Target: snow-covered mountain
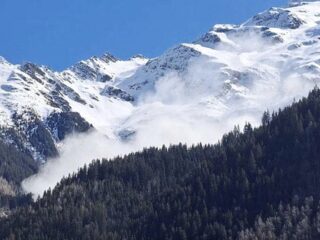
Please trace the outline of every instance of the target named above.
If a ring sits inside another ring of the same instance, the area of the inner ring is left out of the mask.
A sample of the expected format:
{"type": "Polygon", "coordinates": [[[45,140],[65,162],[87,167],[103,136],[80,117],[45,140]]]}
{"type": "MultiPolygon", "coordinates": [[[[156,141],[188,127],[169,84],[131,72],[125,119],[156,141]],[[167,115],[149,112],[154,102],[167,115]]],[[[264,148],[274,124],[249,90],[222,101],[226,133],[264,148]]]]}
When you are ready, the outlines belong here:
{"type": "Polygon", "coordinates": [[[33,156],[35,160],[43,161],[47,158],[58,154],[59,142],[72,132],[83,132],[95,129],[109,138],[124,141],[133,141],[149,134],[141,145],[155,145],[163,143],[214,141],[235,125],[250,121],[255,125],[265,109],[275,109],[303,96],[320,81],[320,1],[311,1],[300,4],[296,2],[285,8],[272,8],[253,17],[241,25],[217,25],[194,42],[181,44],[170,49],[157,58],[147,59],[139,55],[127,60],[120,60],[109,54],[84,60],[61,72],[57,72],[46,67],[28,63],[14,65],[0,57],[0,112],[1,138],[33,156]],[[213,122],[215,127],[210,127],[213,122]]]}

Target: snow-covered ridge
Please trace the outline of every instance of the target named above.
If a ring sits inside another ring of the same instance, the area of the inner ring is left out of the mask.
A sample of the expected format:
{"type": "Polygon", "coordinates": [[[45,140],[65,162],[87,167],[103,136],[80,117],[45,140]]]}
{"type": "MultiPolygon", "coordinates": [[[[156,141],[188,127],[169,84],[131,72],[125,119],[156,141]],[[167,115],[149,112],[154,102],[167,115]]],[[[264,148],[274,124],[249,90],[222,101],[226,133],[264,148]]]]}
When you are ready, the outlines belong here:
{"type": "MultiPolygon", "coordinates": [[[[235,124],[247,121],[257,122],[257,117],[267,108],[274,109],[306,94],[320,79],[320,1],[298,4],[294,4],[290,7],[269,9],[254,16],[241,25],[220,24],[214,26],[206,33],[191,43],[183,43],[168,50],[157,58],[147,59],[139,55],[127,60],[120,60],[110,54],[90,58],[82,61],[61,72],[57,72],[46,67],[27,63],[20,65],[9,64],[4,58],[0,58],[0,126],[24,130],[31,116],[43,123],[43,127],[49,131],[55,144],[59,143],[57,129],[50,129],[48,122],[53,126],[52,119],[61,119],[62,113],[77,113],[97,130],[111,139],[120,139],[129,138],[133,141],[147,134],[151,128],[154,135],[145,145],[155,145],[162,143],[213,141],[235,124]],[[211,123],[218,124],[220,131],[210,137],[202,134],[201,125],[210,129],[211,123]],[[178,133],[174,134],[170,126],[176,126],[179,130],[180,123],[197,136],[185,130],[182,138],[178,133]]],[[[26,146],[37,153],[26,135],[26,146]]],[[[85,124],[79,117],[75,117],[79,123],[85,124]]],[[[68,115],[69,122],[73,121],[73,115],[68,115]]]]}

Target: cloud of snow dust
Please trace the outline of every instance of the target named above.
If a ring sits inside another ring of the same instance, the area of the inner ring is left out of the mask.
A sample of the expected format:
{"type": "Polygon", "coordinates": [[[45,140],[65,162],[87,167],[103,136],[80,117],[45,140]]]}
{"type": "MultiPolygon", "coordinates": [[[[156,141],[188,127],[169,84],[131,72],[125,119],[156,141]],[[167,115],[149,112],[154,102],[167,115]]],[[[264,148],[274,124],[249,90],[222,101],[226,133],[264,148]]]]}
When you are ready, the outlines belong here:
{"type": "Polygon", "coordinates": [[[85,164],[89,163],[94,159],[100,159],[106,157],[110,157],[131,152],[135,150],[134,148],[129,145],[123,144],[117,140],[111,140],[102,134],[96,131],[90,131],[90,133],[84,134],[75,134],[70,136],[61,143],[60,152],[60,157],[48,160],[40,169],[39,173],[30,177],[22,182],[22,186],[24,190],[37,196],[42,194],[48,187],[53,188],[60,179],[64,176],[68,176],[68,174],[76,171],[85,164]]]}
{"type": "Polygon", "coordinates": [[[184,73],[170,72],[155,83],[154,90],[148,92],[141,96],[131,115],[114,128],[115,133],[124,130],[135,132],[128,140],[124,141],[119,138],[109,138],[99,131],[92,131],[86,134],[76,134],[67,138],[60,146],[60,157],[50,160],[40,169],[39,173],[23,181],[22,185],[25,191],[40,195],[49,187],[53,188],[62,177],[76,171],[86,163],[90,163],[93,159],[104,158],[111,159],[116,156],[140,150],[145,147],[166,145],[180,143],[195,144],[200,142],[205,143],[215,143],[221,138],[223,134],[233,129],[235,125],[243,126],[247,121],[255,126],[259,124],[263,112],[268,109],[272,111],[291,103],[294,98],[298,99],[306,95],[315,85],[314,81],[306,78],[302,78],[302,74],[291,71],[296,67],[289,65],[275,56],[262,61],[260,50],[265,48],[266,44],[263,40],[250,36],[250,43],[242,39],[234,40],[235,45],[231,56],[230,46],[219,48],[220,52],[225,51],[225,58],[201,57],[190,61],[188,68],[184,73]]]}

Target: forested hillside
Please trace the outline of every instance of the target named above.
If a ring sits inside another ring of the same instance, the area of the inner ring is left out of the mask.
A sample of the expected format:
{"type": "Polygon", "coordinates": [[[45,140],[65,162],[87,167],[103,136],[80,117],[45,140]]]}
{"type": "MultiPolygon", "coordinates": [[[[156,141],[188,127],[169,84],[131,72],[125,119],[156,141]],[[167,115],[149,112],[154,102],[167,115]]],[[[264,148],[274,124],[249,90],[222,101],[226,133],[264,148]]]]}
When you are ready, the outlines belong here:
{"type": "Polygon", "coordinates": [[[262,126],[256,129],[247,124],[242,133],[237,127],[216,145],[200,145],[187,147],[183,145],[149,149],[110,161],[98,160],[83,168],[76,174],[64,179],[52,190],[47,191],[42,198],[29,206],[21,208],[0,223],[0,239],[9,239],[146,239],[272,239],[320,239],[320,215],[319,208],[320,186],[320,89],[314,89],[308,97],[276,113],[265,113],[262,119],[262,126]]]}
{"type": "Polygon", "coordinates": [[[37,164],[29,153],[23,151],[9,142],[5,142],[0,139],[0,177],[4,179],[14,185],[19,185],[22,180],[36,172],[38,168],[38,164],[37,164]]]}

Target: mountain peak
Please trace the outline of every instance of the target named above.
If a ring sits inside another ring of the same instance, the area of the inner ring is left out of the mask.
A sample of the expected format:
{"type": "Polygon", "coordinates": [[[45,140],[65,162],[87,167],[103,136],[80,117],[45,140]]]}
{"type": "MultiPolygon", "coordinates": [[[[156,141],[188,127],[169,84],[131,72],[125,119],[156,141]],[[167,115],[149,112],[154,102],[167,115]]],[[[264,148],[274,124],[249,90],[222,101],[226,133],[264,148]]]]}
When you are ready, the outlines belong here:
{"type": "Polygon", "coordinates": [[[119,60],[120,59],[118,59],[113,55],[107,52],[108,53],[103,54],[100,58],[102,60],[106,62],[115,62],[119,60]]]}
{"type": "Polygon", "coordinates": [[[320,13],[320,1],[300,1],[297,0],[289,2],[289,7],[281,8],[283,7],[273,7],[263,12],[259,13],[253,17],[243,24],[245,26],[263,26],[272,28],[289,29],[297,29],[303,26],[314,26],[318,25],[320,13]]]}
{"type": "Polygon", "coordinates": [[[0,63],[2,63],[9,64],[9,63],[4,57],[0,56],[0,63]]]}
{"type": "Polygon", "coordinates": [[[289,5],[298,5],[311,2],[316,2],[320,0],[302,0],[304,1],[300,0],[290,0],[288,1],[289,5]]]}
{"type": "Polygon", "coordinates": [[[147,59],[144,55],[140,54],[137,54],[135,55],[130,58],[130,60],[133,59],[147,59]]]}
{"type": "Polygon", "coordinates": [[[298,17],[295,13],[285,8],[271,8],[268,10],[258,14],[253,17],[247,22],[243,25],[249,26],[253,25],[258,26],[263,26],[275,28],[292,29],[296,29],[300,27],[304,22],[303,20],[298,17]]]}

